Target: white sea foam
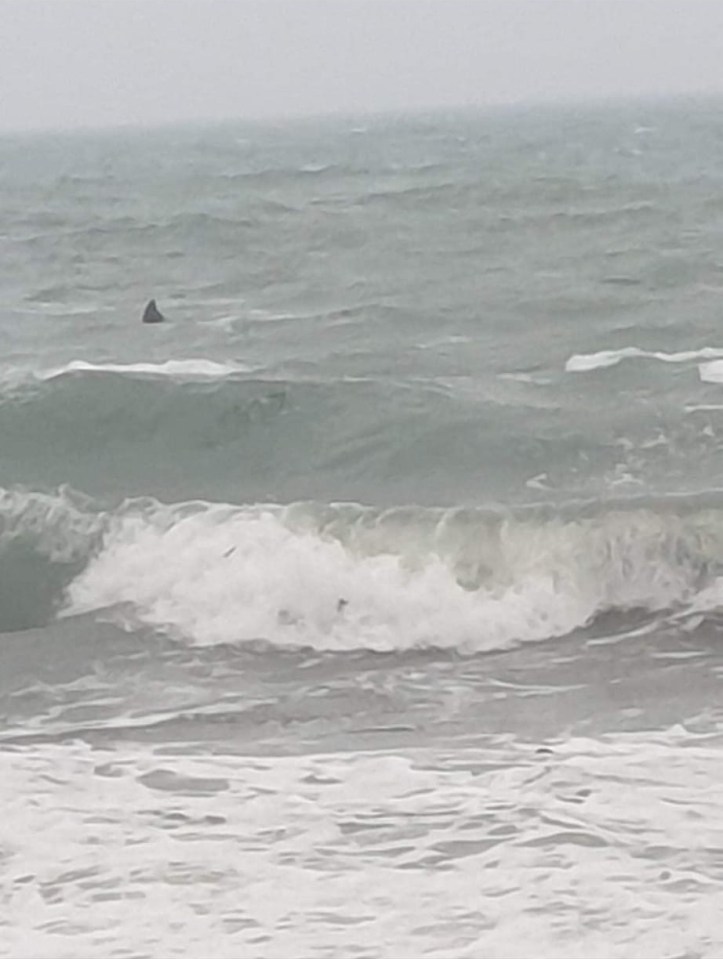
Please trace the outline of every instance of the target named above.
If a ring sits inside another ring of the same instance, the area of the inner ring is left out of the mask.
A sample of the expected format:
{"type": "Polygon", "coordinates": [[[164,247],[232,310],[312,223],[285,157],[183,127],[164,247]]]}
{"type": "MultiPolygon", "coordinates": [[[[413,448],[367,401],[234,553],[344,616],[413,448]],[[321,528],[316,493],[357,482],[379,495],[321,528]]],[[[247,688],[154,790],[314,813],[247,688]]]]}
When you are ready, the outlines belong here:
{"type": "Polygon", "coordinates": [[[673,517],[646,511],[612,513],[599,522],[504,523],[496,529],[473,527],[460,540],[446,539],[444,515],[432,533],[422,525],[391,526],[386,531],[361,522],[329,536],[309,523],[292,522],[282,510],[202,506],[129,511],[110,519],[101,550],[69,588],[66,615],[116,607],[131,626],[144,623],[189,643],[202,645],[264,640],[280,646],[338,650],[401,650],[419,647],[454,648],[470,652],[494,649],[565,634],[585,624],[603,609],[642,607],[661,610],[691,597],[710,554],[723,551],[713,531],[703,543],[695,523],[687,527],[673,517]]]}
{"type": "Polygon", "coordinates": [[[78,495],[62,490],[58,495],[19,489],[0,489],[0,542],[3,550],[7,552],[12,543],[19,543],[26,547],[30,547],[55,563],[68,563],[84,560],[105,522],[103,514],[83,508],[89,505],[78,495]]]}
{"type": "Polygon", "coordinates": [[[723,360],[715,360],[700,365],[699,370],[699,374],[702,381],[713,383],[723,383],[723,360]]]}
{"type": "Polygon", "coordinates": [[[254,957],[321,956],[451,957],[522,959],[533,954],[553,959],[636,959],[655,956],[715,959],[721,955],[721,753],[720,734],[672,730],[563,740],[542,754],[511,736],[478,738],[473,747],[451,742],[449,749],[428,747],[290,756],[244,756],[177,747],[158,752],[145,743],[45,743],[0,751],[0,778],[4,787],[0,848],[0,873],[6,905],[0,924],[0,955],[18,959],[41,955],[66,959],[106,955],[254,957]]]}
{"type": "Polygon", "coordinates": [[[107,373],[135,376],[166,377],[177,379],[220,379],[248,371],[248,366],[235,362],[221,362],[202,358],[193,359],[168,360],[163,362],[111,363],[96,363],[83,360],[75,360],[59,367],[34,372],[35,378],[43,380],[51,379],[67,374],[82,372],[107,373]]]}
{"type": "MultiPolygon", "coordinates": [[[[611,367],[626,359],[638,358],[653,359],[667,363],[679,363],[688,362],[700,359],[710,360],[723,358],[723,348],[706,347],[701,349],[669,353],[660,351],[651,351],[635,347],[627,347],[616,350],[607,350],[589,354],[575,354],[566,361],[565,372],[588,372],[599,369],[611,367]]],[[[717,364],[705,364],[712,367],[717,364]]]]}

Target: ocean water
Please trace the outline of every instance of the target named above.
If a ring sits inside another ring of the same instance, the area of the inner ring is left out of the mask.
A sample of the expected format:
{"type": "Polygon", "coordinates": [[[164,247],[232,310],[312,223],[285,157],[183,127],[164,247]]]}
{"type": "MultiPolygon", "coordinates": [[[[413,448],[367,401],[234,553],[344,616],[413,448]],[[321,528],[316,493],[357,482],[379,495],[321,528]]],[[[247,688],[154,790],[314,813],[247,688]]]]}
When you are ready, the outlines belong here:
{"type": "Polygon", "coordinates": [[[263,959],[345,957],[716,959],[723,948],[723,110],[717,101],[676,102],[5,137],[0,146],[0,957],[263,959]],[[168,322],[144,327],[139,315],[153,296],[168,322]]]}

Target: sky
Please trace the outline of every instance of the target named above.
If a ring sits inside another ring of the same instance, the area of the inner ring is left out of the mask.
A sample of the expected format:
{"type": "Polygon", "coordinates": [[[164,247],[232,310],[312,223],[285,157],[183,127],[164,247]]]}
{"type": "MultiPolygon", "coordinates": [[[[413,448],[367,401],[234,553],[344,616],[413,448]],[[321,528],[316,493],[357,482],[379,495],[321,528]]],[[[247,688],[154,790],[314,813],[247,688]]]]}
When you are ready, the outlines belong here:
{"type": "Polygon", "coordinates": [[[143,125],[180,121],[360,113],[516,103],[723,92],[723,0],[0,0],[0,131],[143,125]]]}

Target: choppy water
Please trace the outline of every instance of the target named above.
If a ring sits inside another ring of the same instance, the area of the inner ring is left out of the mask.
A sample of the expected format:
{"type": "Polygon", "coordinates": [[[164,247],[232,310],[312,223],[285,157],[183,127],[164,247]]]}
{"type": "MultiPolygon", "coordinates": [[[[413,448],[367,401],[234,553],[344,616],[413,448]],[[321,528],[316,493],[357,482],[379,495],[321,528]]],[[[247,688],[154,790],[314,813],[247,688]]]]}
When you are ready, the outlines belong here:
{"type": "Polygon", "coordinates": [[[0,955],[11,957],[445,957],[717,957],[723,948],[722,616],[723,592],[723,120],[717,103],[667,104],[16,138],[0,139],[0,890],[0,955]],[[139,314],[153,295],[169,322],[144,328],[139,314]]]}

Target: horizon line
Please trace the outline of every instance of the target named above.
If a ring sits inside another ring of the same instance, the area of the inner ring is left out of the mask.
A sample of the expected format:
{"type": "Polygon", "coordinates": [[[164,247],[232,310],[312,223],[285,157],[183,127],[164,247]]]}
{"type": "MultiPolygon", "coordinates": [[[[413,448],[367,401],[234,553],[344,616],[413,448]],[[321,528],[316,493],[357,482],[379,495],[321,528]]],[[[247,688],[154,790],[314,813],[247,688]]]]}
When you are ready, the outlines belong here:
{"type": "Polygon", "coordinates": [[[70,126],[35,125],[26,127],[0,127],[0,138],[26,136],[137,133],[187,128],[216,128],[224,126],[241,125],[255,126],[304,124],[328,121],[355,121],[458,113],[495,114],[530,109],[543,111],[585,107],[604,109],[620,105],[649,106],[698,101],[723,101],[723,90],[689,90],[661,93],[606,94],[594,97],[573,95],[556,98],[536,98],[479,102],[434,103],[404,107],[396,106],[368,109],[336,109],[293,114],[273,113],[248,116],[237,115],[124,121],[97,124],[87,123],[70,126]]]}

